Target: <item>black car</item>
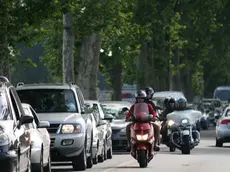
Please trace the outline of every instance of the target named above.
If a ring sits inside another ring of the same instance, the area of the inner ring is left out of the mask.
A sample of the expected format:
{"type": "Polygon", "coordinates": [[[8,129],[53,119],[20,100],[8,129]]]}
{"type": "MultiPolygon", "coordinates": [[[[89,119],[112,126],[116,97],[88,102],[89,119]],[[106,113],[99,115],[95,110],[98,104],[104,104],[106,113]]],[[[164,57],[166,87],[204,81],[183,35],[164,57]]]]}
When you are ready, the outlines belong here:
{"type": "Polygon", "coordinates": [[[6,77],[0,76],[0,166],[1,172],[30,172],[31,170],[30,155],[31,157],[30,150],[31,146],[30,145],[30,136],[24,125],[25,124],[33,122],[33,117],[25,115],[19,98],[16,92],[15,88],[9,81],[6,77]]]}

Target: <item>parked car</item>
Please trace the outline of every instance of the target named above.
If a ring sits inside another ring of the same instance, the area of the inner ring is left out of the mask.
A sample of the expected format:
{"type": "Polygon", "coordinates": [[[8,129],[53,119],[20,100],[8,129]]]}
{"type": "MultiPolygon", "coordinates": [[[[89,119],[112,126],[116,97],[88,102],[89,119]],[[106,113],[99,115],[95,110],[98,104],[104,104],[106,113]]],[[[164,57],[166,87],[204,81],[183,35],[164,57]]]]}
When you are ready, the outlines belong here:
{"type": "Polygon", "coordinates": [[[113,120],[111,124],[112,130],[112,146],[114,150],[119,150],[126,149],[126,148],[128,145],[126,134],[126,125],[129,124],[125,122],[125,113],[122,112],[122,108],[125,107],[130,108],[132,104],[128,102],[111,101],[107,101],[105,102],[101,102],[102,106],[102,108],[105,114],[109,114],[113,115],[113,120]]]}
{"type": "Polygon", "coordinates": [[[230,142],[230,106],[228,106],[225,110],[221,116],[219,116],[215,117],[219,120],[217,120],[216,131],[216,147],[222,147],[224,143],[226,143],[230,142]]]}
{"type": "Polygon", "coordinates": [[[0,102],[1,106],[0,107],[0,149],[1,151],[0,156],[1,172],[8,172],[17,171],[30,172],[31,168],[31,156],[30,151],[31,149],[30,134],[25,127],[25,124],[33,123],[33,117],[31,116],[25,115],[19,98],[14,87],[5,76],[0,76],[0,102]]]}
{"type": "Polygon", "coordinates": [[[34,119],[33,123],[27,124],[25,124],[26,128],[29,130],[31,137],[31,147],[32,145],[31,152],[31,159],[32,171],[43,172],[51,172],[51,168],[50,151],[50,137],[48,132],[46,128],[50,127],[50,125],[48,121],[40,121],[38,118],[36,113],[32,107],[28,104],[22,103],[22,106],[25,113],[25,115],[32,116],[34,119]]]}
{"type": "Polygon", "coordinates": [[[51,140],[51,161],[72,161],[73,169],[76,171],[80,170],[84,170],[93,166],[92,152],[93,132],[91,114],[87,113],[84,103],[84,98],[82,93],[79,87],[73,83],[67,84],[39,84],[25,85],[22,83],[17,84],[17,91],[22,102],[30,104],[34,109],[37,113],[40,120],[49,121],[51,126],[47,129],[50,134],[51,140]]]}
{"type": "Polygon", "coordinates": [[[106,160],[108,157],[108,159],[112,159],[113,152],[112,151],[112,130],[110,122],[112,121],[113,117],[113,116],[108,114],[104,114],[104,112],[102,108],[100,103],[97,101],[95,101],[89,100],[85,102],[89,104],[89,107],[92,103],[93,113],[98,131],[99,131],[100,143],[99,145],[103,145],[103,150],[99,157],[99,160],[100,162],[106,160]]]}

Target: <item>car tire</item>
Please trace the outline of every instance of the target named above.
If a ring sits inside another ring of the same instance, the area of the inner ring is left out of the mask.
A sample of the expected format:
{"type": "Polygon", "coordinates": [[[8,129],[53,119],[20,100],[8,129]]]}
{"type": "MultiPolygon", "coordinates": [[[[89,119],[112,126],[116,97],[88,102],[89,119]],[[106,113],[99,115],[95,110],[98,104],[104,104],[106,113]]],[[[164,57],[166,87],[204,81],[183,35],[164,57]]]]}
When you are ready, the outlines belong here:
{"type": "Polygon", "coordinates": [[[50,156],[49,156],[47,165],[45,166],[43,172],[51,172],[51,160],[50,156]]]}
{"type": "Polygon", "coordinates": [[[105,139],[104,144],[104,160],[107,160],[107,143],[105,139]]]}
{"type": "Polygon", "coordinates": [[[97,143],[97,151],[95,157],[93,159],[93,164],[97,164],[98,162],[98,153],[99,147],[99,143],[97,143]]]}
{"type": "Polygon", "coordinates": [[[105,158],[104,153],[105,151],[103,146],[103,149],[102,154],[98,156],[98,162],[100,163],[104,162],[104,156],[105,158]]]}
{"type": "Polygon", "coordinates": [[[90,155],[87,159],[87,168],[92,168],[93,164],[92,150],[93,141],[93,137],[91,134],[91,144],[90,151],[90,155]]]}
{"type": "Polygon", "coordinates": [[[220,140],[216,138],[216,147],[223,147],[223,142],[220,140]]]}
{"type": "Polygon", "coordinates": [[[112,146],[108,149],[107,153],[107,157],[108,159],[112,159],[113,155],[113,153],[112,146]]]}
{"type": "Polygon", "coordinates": [[[32,169],[32,171],[40,172],[44,172],[44,168],[43,159],[43,149],[42,147],[40,155],[40,159],[39,168],[41,169],[32,169]]]}
{"type": "Polygon", "coordinates": [[[29,152],[28,159],[28,164],[26,172],[31,172],[31,152],[29,152]]]}
{"type": "Polygon", "coordinates": [[[76,171],[85,171],[87,167],[87,158],[85,146],[79,156],[73,158],[72,162],[73,170],[76,171]]]}

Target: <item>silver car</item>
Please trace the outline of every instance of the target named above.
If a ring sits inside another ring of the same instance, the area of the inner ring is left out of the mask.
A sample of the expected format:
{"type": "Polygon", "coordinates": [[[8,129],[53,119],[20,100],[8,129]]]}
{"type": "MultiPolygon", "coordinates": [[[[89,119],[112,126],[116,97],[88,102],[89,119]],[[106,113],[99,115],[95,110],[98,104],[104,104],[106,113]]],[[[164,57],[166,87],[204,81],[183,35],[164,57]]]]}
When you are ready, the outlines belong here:
{"type": "Polygon", "coordinates": [[[99,152],[98,157],[99,162],[103,162],[103,161],[108,159],[112,159],[112,130],[110,122],[112,121],[113,117],[112,115],[104,114],[104,112],[102,108],[100,103],[97,101],[89,100],[85,102],[90,105],[91,104],[93,109],[93,113],[96,125],[98,132],[99,138],[98,143],[99,149],[98,147],[99,152]],[[102,146],[102,150],[101,148],[102,146]]]}
{"type": "Polygon", "coordinates": [[[126,125],[129,123],[125,122],[125,113],[122,113],[121,111],[123,107],[127,107],[129,110],[132,104],[128,102],[118,101],[108,101],[106,102],[101,102],[102,106],[103,109],[105,114],[112,114],[114,118],[111,124],[112,130],[112,146],[114,150],[119,150],[126,149],[126,148],[128,145],[126,133],[126,125]]]}
{"type": "Polygon", "coordinates": [[[24,103],[28,103],[34,108],[37,113],[40,120],[46,120],[50,122],[50,127],[47,129],[50,135],[51,141],[51,161],[56,162],[72,161],[73,171],[86,170],[86,168],[90,168],[93,166],[92,151],[93,130],[92,123],[91,114],[87,113],[84,102],[84,98],[82,93],[79,87],[73,83],[67,84],[41,84],[25,85],[20,83],[17,87],[17,92],[23,104],[24,103]]]}
{"type": "Polygon", "coordinates": [[[224,111],[222,115],[220,116],[215,117],[218,118],[219,118],[217,122],[216,129],[216,147],[222,147],[224,142],[225,143],[230,142],[230,106],[228,106],[224,111]]]}
{"type": "Polygon", "coordinates": [[[25,115],[32,116],[33,116],[34,120],[33,123],[25,124],[26,128],[29,130],[31,138],[30,137],[32,146],[31,151],[31,159],[32,171],[45,172],[51,172],[50,152],[50,137],[48,132],[46,128],[50,126],[49,122],[47,121],[40,121],[38,118],[36,113],[32,107],[28,104],[22,103],[22,106],[25,113],[25,115]]]}

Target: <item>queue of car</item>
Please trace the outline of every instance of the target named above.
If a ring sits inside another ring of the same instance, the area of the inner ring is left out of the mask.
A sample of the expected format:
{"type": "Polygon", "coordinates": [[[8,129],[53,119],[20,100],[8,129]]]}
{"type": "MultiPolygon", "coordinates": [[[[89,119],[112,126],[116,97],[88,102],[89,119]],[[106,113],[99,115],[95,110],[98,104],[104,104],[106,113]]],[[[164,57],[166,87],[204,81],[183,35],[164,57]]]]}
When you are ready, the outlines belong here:
{"type": "MultiPolygon", "coordinates": [[[[51,162],[59,162],[72,161],[73,171],[83,171],[92,167],[98,163],[102,163],[108,159],[112,159],[113,155],[113,150],[124,150],[127,148],[126,125],[128,124],[125,120],[125,113],[121,110],[125,107],[130,109],[132,103],[121,101],[107,101],[101,102],[94,100],[85,100],[80,88],[75,83],[63,84],[35,84],[27,85],[21,82],[15,88],[6,77],[0,75],[0,159],[2,166],[1,172],[23,171],[28,172],[32,171],[45,172],[51,172],[51,162]]],[[[209,121],[213,120],[216,124],[216,147],[222,147],[224,143],[230,142],[230,106],[221,104],[217,100],[204,99],[202,103],[203,109],[208,102],[215,107],[217,114],[214,113],[213,118],[209,114],[209,121]]],[[[184,96],[182,92],[159,92],[154,95],[153,99],[157,107],[159,107],[159,111],[164,108],[163,99],[169,95],[176,97],[184,96]]],[[[197,105],[193,105],[195,109],[199,109],[197,105]]]]}

